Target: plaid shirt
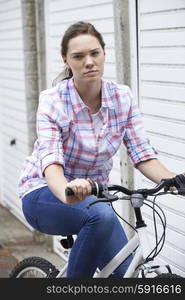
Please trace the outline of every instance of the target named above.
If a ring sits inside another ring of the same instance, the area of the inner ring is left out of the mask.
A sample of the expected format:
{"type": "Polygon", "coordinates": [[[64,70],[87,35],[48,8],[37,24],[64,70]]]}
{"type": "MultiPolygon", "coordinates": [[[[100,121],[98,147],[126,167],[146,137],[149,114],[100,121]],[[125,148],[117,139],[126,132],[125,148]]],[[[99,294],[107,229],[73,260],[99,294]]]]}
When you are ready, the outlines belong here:
{"type": "Polygon", "coordinates": [[[98,135],[93,127],[93,120],[88,108],[81,99],[74,85],[73,78],[59,82],[54,88],[41,92],[37,114],[37,132],[38,138],[34,145],[34,150],[31,156],[27,157],[24,162],[18,186],[19,196],[22,197],[26,193],[36,188],[47,185],[46,181],[43,175],[44,169],[51,164],[58,164],[63,165],[65,177],[70,181],[76,178],[89,178],[103,183],[108,182],[108,177],[112,168],[113,162],[112,158],[123,141],[127,149],[130,158],[135,166],[140,162],[156,157],[156,152],[149,143],[144,131],[140,113],[130,91],[129,87],[111,82],[102,80],[101,98],[102,102],[98,115],[99,119],[103,125],[98,135]]]}

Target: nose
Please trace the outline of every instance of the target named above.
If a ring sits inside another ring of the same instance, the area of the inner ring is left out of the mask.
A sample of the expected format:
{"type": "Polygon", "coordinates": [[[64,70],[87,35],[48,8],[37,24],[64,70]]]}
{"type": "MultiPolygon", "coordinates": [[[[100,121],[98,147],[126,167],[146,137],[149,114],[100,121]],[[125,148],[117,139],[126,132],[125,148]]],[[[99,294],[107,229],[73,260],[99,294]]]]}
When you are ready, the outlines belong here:
{"type": "Polygon", "coordinates": [[[92,57],[88,55],[87,57],[86,55],[85,63],[85,67],[87,68],[91,68],[95,65],[94,64],[92,57]]]}

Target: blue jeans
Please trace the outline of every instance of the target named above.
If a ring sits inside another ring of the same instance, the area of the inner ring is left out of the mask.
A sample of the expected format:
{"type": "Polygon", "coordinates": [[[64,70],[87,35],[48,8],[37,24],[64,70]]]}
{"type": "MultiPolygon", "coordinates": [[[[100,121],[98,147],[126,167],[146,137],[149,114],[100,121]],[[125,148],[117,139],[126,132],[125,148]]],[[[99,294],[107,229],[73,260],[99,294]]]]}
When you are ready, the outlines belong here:
{"type": "MultiPolygon", "coordinates": [[[[116,215],[109,204],[100,202],[87,208],[87,204],[95,200],[95,196],[90,196],[80,203],[69,205],[62,202],[52,193],[48,187],[43,187],[31,192],[22,199],[22,206],[24,215],[29,224],[38,231],[52,235],[60,235],[64,236],[69,235],[77,235],[69,256],[69,263],[67,273],[67,278],[91,278],[97,268],[102,269],[119,251],[127,242],[127,238],[124,232],[123,228],[116,215]]],[[[122,277],[130,264],[131,256],[130,256],[119,266],[111,277],[122,277]]]]}

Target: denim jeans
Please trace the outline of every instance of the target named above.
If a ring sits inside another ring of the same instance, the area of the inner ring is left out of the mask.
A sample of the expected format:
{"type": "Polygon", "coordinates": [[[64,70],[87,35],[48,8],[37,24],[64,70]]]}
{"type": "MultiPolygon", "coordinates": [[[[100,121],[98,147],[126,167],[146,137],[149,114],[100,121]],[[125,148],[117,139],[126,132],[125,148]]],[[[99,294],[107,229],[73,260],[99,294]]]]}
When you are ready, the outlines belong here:
{"type": "MultiPolygon", "coordinates": [[[[77,235],[77,236],[70,252],[67,274],[67,278],[91,278],[97,268],[102,269],[118,252],[127,242],[127,238],[120,222],[109,204],[100,202],[87,208],[87,204],[95,200],[95,196],[90,196],[80,203],[69,205],[62,202],[52,193],[48,187],[43,187],[26,194],[22,200],[22,207],[24,215],[29,224],[38,231],[52,235],[60,235],[64,236],[69,235],[77,235]]],[[[127,269],[132,257],[130,256],[119,266],[111,277],[122,277],[127,269]]]]}

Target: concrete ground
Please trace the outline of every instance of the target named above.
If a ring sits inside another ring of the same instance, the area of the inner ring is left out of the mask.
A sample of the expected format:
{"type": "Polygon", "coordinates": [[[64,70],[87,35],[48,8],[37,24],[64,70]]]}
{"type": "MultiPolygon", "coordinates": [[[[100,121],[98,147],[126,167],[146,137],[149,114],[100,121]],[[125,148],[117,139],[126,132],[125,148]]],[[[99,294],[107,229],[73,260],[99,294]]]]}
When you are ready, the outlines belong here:
{"type": "Polygon", "coordinates": [[[61,257],[57,254],[53,252],[52,247],[52,243],[45,238],[46,236],[34,234],[22,223],[6,208],[0,204],[0,278],[8,278],[11,271],[14,266],[20,261],[24,258],[31,256],[40,256],[48,260],[58,268],[62,267],[64,262],[61,257]]]}

